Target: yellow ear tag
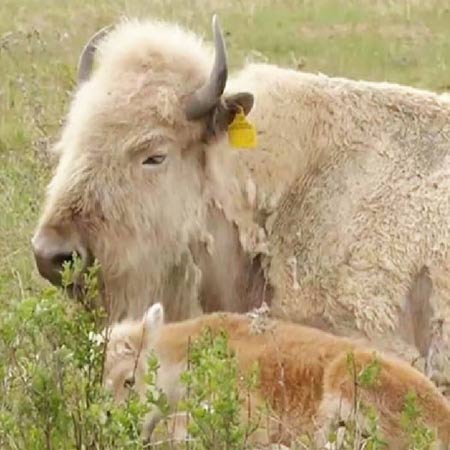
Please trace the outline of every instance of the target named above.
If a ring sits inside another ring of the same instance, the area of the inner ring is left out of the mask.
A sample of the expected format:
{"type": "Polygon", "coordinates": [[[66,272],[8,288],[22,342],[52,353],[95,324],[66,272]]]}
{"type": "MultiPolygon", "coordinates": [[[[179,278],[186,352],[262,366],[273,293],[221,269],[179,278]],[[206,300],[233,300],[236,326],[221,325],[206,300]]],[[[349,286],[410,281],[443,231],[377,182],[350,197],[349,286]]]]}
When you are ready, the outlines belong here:
{"type": "Polygon", "coordinates": [[[257,143],[257,134],[254,125],[249,122],[246,117],[242,110],[237,113],[233,121],[228,128],[228,136],[230,145],[237,148],[246,149],[252,149],[256,147],[257,143]]]}

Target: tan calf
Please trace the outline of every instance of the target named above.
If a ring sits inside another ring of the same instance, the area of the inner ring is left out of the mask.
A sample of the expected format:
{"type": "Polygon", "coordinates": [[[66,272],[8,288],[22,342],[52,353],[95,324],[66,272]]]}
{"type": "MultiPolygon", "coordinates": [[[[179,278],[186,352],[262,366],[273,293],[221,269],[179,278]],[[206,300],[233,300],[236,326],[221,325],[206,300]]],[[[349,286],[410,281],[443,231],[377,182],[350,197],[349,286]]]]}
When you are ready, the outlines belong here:
{"type": "MultiPolygon", "coordinates": [[[[149,308],[143,320],[123,322],[113,325],[109,338],[105,370],[105,381],[113,390],[116,400],[121,401],[126,397],[127,388],[134,384],[141,395],[146,391],[143,382],[146,361],[150,352],[154,351],[160,363],[156,384],[167,394],[170,403],[174,408],[183,395],[183,388],[179,381],[179,375],[186,367],[188,340],[197,338],[207,326],[214,332],[222,330],[227,331],[230,347],[235,351],[242,374],[248,371],[255,361],[259,364],[260,380],[257,400],[268,403],[277,420],[281,421],[283,430],[269,430],[270,441],[282,442],[289,445],[289,441],[303,432],[314,434],[319,441],[327,435],[328,426],[337,419],[345,421],[352,412],[355,393],[355,379],[349,370],[348,355],[352,351],[357,374],[374,359],[373,351],[352,340],[337,337],[319,330],[294,324],[277,321],[266,322],[262,330],[255,332],[254,319],[248,316],[231,313],[216,313],[177,323],[164,323],[162,305],[158,303],[149,308]]],[[[409,391],[414,391],[425,422],[431,429],[435,430],[441,442],[450,444],[450,405],[429,380],[425,376],[402,361],[378,354],[377,358],[381,369],[375,383],[369,386],[358,386],[359,397],[365,404],[374,406],[378,412],[385,440],[389,443],[389,448],[397,450],[405,447],[405,439],[399,420],[405,404],[405,397],[409,391]]]]}

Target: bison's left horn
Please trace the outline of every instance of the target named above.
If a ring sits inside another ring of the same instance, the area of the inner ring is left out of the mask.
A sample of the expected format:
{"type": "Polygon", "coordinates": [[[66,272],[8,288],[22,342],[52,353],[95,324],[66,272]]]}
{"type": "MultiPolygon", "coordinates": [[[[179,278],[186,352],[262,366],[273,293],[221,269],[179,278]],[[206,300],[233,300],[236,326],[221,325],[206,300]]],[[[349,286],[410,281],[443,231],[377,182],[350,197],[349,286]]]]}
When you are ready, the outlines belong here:
{"type": "Polygon", "coordinates": [[[212,21],[215,45],[215,58],[213,68],[210,75],[210,79],[192,95],[185,109],[186,116],[188,120],[196,120],[202,118],[214,108],[218,103],[224,91],[228,76],[227,57],[224,39],[222,34],[217,15],[214,15],[212,21]]]}
{"type": "Polygon", "coordinates": [[[89,79],[92,69],[96,48],[97,43],[111,30],[112,25],[108,25],[95,33],[89,40],[84,47],[79,59],[77,80],[78,84],[80,84],[89,79]]]}

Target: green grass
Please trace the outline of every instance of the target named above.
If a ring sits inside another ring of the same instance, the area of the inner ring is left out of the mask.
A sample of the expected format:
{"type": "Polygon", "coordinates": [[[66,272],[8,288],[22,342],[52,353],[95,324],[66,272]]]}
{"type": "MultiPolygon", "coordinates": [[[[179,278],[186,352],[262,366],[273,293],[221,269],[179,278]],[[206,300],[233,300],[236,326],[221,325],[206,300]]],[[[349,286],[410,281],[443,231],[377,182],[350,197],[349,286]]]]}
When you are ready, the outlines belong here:
{"type": "Polygon", "coordinates": [[[212,12],[218,12],[227,35],[231,63],[234,68],[241,66],[245,60],[268,61],[309,71],[369,80],[387,80],[441,91],[450,86],[450,6],[447,0],[347,0],[152,0],[95,0],[3,0],[0,6],[0,303],[3,307],[31,293],[43,285],[34,268],[29,244],[42,202],[46,183],[50,177],[51,159],[47,150],[57,137],[74,85],[74,77],[77,59],[84,42],[94,30],[123,16],[158,17],[176,20],[210,37],[210,20],[212,12]]]}

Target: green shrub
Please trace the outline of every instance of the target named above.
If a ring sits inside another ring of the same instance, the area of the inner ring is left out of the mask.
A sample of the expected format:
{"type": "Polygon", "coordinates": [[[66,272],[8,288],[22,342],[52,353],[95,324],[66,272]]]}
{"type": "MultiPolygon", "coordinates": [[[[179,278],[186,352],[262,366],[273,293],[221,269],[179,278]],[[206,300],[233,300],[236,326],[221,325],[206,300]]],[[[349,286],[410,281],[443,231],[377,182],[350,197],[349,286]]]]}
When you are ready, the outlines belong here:
{"type": "Polygon", "coordinates": [[[238,365],[235,354],[229,349],[227,335],[221,331],[216,337],[208,328],[197,340],[192,342],[189,347],[188,358],[188,369],[182,375],[181,379],[187,390],[186,400],[182,403],[182,408],[187,411],[191,420],[188,429],[189,433],[196,442],[195,450],[218,449],[236,450],[247,448],[248,439],[259,425],[258,417],[252,417],[249,409],[251,400],[251,392],[257,387],[258,379],[257,369],[241,380],[238,371],[238,365]],[[243,391],[249,394],[242,396],[243,391]],[[249,411],[248,415],[244,415],[245,411],[249,411]]]}
{"type": "MultiPolygon", "coordinates": [[[[0,316],[0,351],[2,355],[0,366],[1,382],[0,391],[0,446],[1,450],[18,449],[68,449],[84,450],[88,449],[141,448],[139,424],[140,419],[148,408],[138,402],[137,398],[130,398],[125,407],[116,407],[107,392],[101,387],[101,381],[104,352],[104,344],[98,337],[98,325],[104,315],[70,301],[63,293],[55,289],[48,289],[38,298],[29,298],[17,303],[0,316]]],[[[91,294],[96,292],[95,279],[90,272],[85,281],[91,294]]]]}
{"type": "Polygon", "coordinates": [[[415,393],[411,391],[406,395],[404,408],[401,423],[409,438],[409,445],[411,450],[427,450],[431,448],[432,444],[436,437],[434,433],[424,425],[421,416],[421,411],[417,403],[417,397],[415,393]]]}
{"type": "MultiPolygon", "coordinates": [[[[73,302],[62,291],[52,288],[42,291],[38,297],[30,297],[14,304],[0,314],[0,449],[5,450],[86,450],[143,449],[141,430],[146,414],[156,406],[166,416],[170,411],[165,396],[155,386],[158,361],[150,357],[148,364],[148,393],[146,402],[140,402],[132,391],[125,405],[115,405],[110,395],[101,386],[105,344],[99,332],[106,315],[98,305],[97,271],[95,267],[84,276],[83,286],[85,302],[73,302]]],[[[188,369],[182,374],[181,381],[186,387],[187,394],[180,406],[189,419],[187,430],[189,438],[173,447],[168,436],[166,448],[201,450],[217,449],[238,450],[250,448],[249,439],[269,409],[258,409],[254,415],[250,414],[249,403],[260,379],[257,366],[245,377],[240,376],[235,354],[229,349],[227,335],[206,330],[198,339],[189,344],[188,369]]],[[[347,421],[339,449],[346,450],[362,448],[373,450],[381,450],[385,448],[376,412],[362,403],[356,395],[354,420],[347,421]],[[366,430],[362,430],[356,418],[359,413],[366,419],[366,430]]],[[[411,449],[424,450],[429,449],[434,436],[422,423],[414,394],[406,397],[402,423],[410,438],[411,449]]],[[[353,377],[356,390],[376,385],[380,370],[380,363],[375,359],[357,373],[352,355],[348,354],[348,371],[353,377]]],[[[63,278],[68,285],[74,281],[76,267],[66,271],[63,278]]],[[[314,448],[303,436],[294,448],[314,448]]],[[[337,442],[337,430],[329,435],[329,442],[337,442]]]]}

